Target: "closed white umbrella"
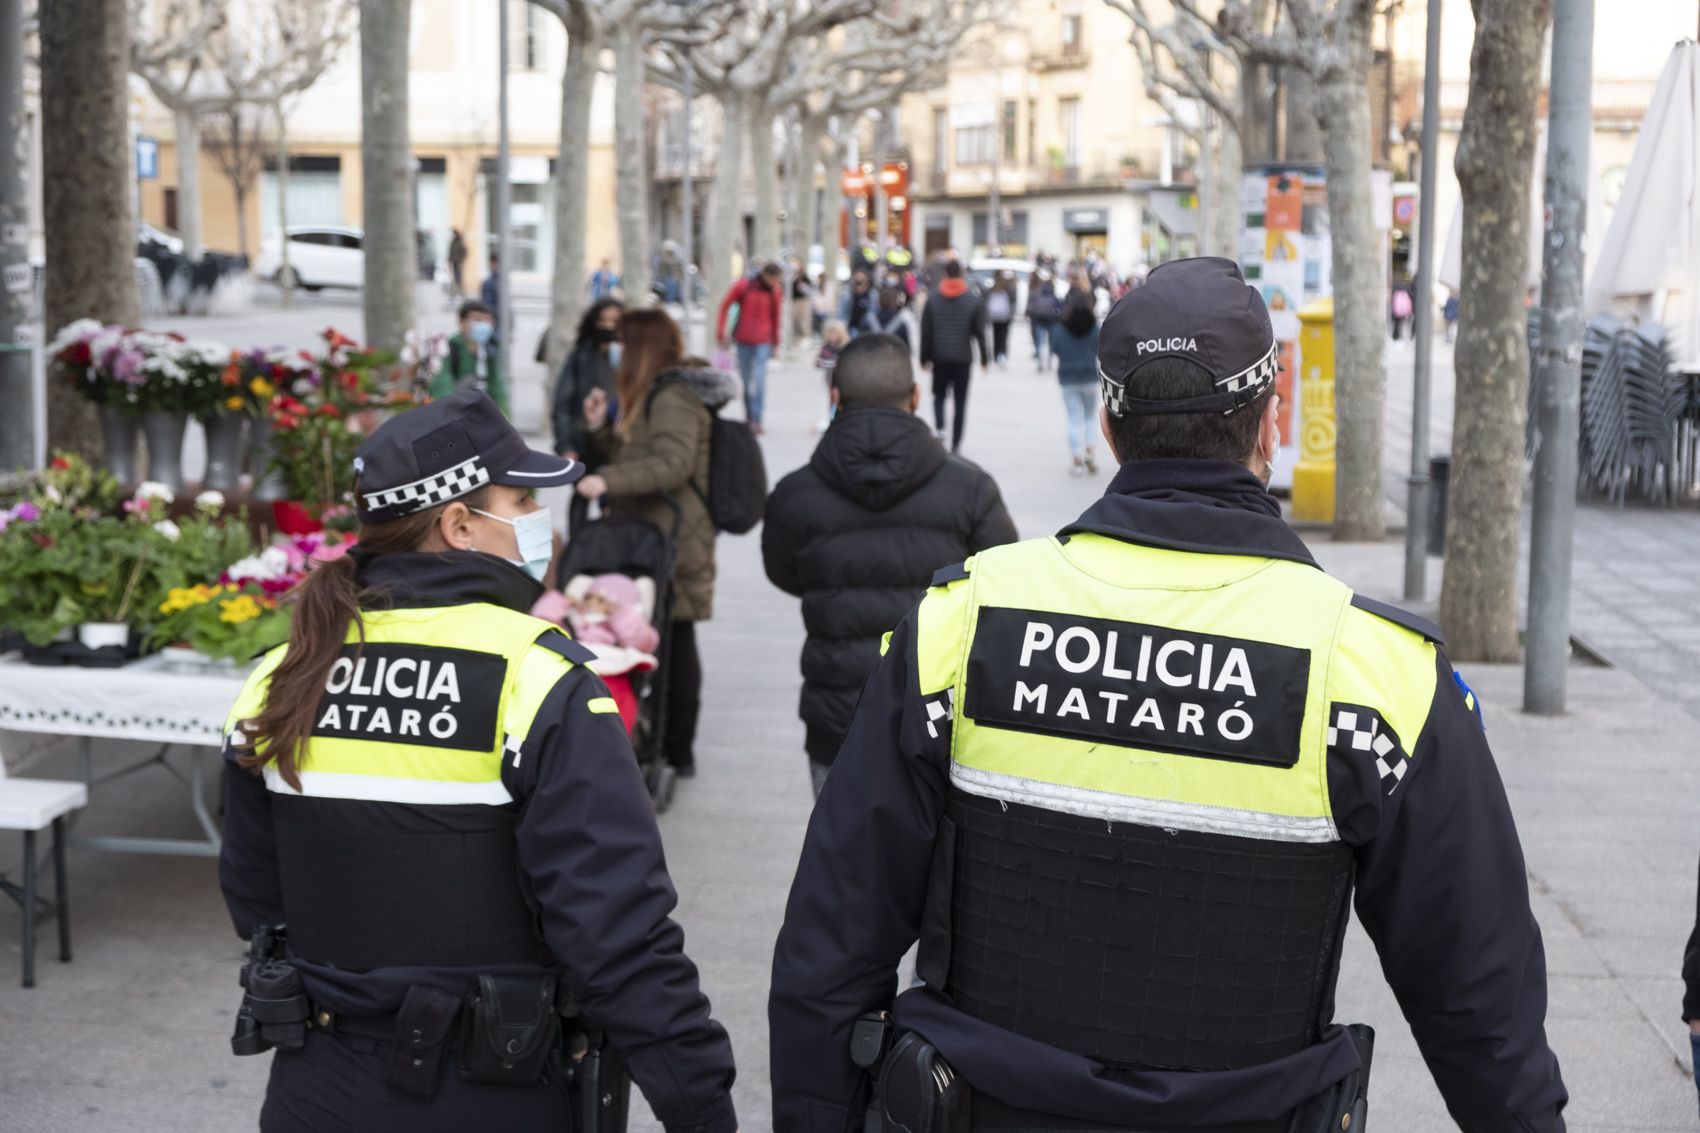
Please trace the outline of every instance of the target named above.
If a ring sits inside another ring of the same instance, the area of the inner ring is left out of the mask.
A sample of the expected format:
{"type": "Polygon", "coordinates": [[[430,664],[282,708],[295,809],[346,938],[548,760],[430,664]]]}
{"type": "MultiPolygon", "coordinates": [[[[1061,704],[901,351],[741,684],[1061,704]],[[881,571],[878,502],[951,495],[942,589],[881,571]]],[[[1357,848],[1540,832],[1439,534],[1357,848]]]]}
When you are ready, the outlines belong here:
{"type": "Polygon", "coordinates": [[[1642,126],[1619,200],[1589,279],[1584,302],[1586,316],[1608,313],[1659,323],[1670,329],[1678,371],[1700,371],[1700,142],[1700,45],[1688,39],[1677,44],[1661,76],[1642,126]]]}

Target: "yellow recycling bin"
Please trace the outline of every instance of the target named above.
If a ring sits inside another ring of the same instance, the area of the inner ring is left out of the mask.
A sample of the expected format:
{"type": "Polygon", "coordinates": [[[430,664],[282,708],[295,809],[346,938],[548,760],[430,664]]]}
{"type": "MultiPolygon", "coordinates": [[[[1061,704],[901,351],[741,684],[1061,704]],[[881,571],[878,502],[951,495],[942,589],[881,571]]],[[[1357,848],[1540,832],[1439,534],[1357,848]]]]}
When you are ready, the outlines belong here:
{"type": "Polygon", "coordinates": [[[1335,343],[1332,298],[1326,297],[1307,304],[1299,312],[1301,327],[1299,339],[1301,366],[1299,421],[1299,460],[1294,469],[1291,492],[1293,520],[1332,524],[1335,514],[1336,490],[1336,461],[1335,343]]]}

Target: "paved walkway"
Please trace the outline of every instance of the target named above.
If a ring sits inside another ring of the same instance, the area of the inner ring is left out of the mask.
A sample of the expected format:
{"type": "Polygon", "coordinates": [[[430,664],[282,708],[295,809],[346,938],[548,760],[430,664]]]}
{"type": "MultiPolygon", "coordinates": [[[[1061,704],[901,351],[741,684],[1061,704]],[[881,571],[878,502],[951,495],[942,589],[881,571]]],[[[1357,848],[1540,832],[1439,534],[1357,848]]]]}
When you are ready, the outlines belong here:
{"type": "MultiPolygon", "coordinates": [[[[1559,721],[1518,714],[1520,672],[1514,667],[1471,667],[1466,676],[1483,696],[1490,735],[1520,823],[1552,973],[1549,1030],[1572,1090],[1571,1130],[1693,1130],[1695,1099],[1679,1011],[1681,949],[1691,922],[1699,835],[1691,801],[1700,793],[1700,724],[1627,670],[1578,669],[1572,683],[1574,713],[1559,721]]],[[[0,907],[0,1130],[129,1132],[250,1129],[263,1092],[266,1059],[238,1060],[227,1053],[239,944],[228,932],[211,862],[75,852],[72,857],[79,958],[69,968],[45,961],[36,990],[16,987],[16,913],[0,907]]],[[[745,1131],[768,1130],[765,1004],[770,954],[810,805],[795,698],[801,627],[795,604],[767,586],[754,536],[722,540],[716,620],[701,633],[707,672],[698,779],[682,785],[677,806],[661,822],[681,895],[679,915],[717,1013],[733,1034],[741,1069],[737,1095],[745,1131]]],[[[966,453],[996,473],[1023,534],[1050,531],[1093,499],[1103,483],[1068,479],[1062,412],[1053,379],[1021,365],[974,382],[966,453]]],[[[1339,1015],[1374,1023],[1381,1038],[1372,1099],[1377,1129],[1423,1133],[1454,1129],[1377,972],[1373,949],[1354,928],[1340,985],[1339,1015]]],[[[775,476],[805,460],[823,396],[812,370],[780,364],[772,375],[768,460],[775,476]]],[[[145,828],[163,836],[193,832],[169,783],[145,777],[96,794],[87,829],[145,828]]],[[[1397,599],[1399,545],[1342,546],[1321,540],[1315,550],[1334,571],[1372,595],[1397,599]]],[[[17,868],[17,844],[0,840],[0,870],[17,868]]],[[[1672,627],[1700,629],[1693,612],[1669,616],[1672,627]]],[[[68,765],[48,760],[31,772],[67,775],[68,765]]],[[[657,1129],[645,1114],[632,1128],[657,1129]]]]}

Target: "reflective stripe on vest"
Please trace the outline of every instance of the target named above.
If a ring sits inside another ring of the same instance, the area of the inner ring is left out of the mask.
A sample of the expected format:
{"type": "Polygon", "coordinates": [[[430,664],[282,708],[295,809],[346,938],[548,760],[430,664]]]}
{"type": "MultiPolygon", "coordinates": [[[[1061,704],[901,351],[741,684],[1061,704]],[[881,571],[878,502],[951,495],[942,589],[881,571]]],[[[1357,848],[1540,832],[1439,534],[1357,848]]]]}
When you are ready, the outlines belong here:
{"type": "Polygon", "coordinates": [[[924,693],[928,673],[953,676],[952,783],[970,794],[1077,815],[1199,832],[1308,843],[1336,842],[1326,777],[1326,689],[1330,662],[1351,591],[1314,567],[1282,560],[1175,552],[1089,534],[1024,542],[981,553],[965,583],[932,593],[922,607],[919,646],[924,693]],[[929,630],[929,605],[935,605],[937,631],[929,630]]]}
{"type": "MultiPolygon", "coordinates": [[[[311,738],[299,763],[301,795],[427,805],[464,803],[505,804],[513,800],[501,780],[502,760],[511,755],[510,736],[524,737],[543,696],[555,682],[520,682],[522,663],[549,625],[528,615],[486,604],[367,612],[363,628],[350,625],[342,657],[333,666],[311,738]]],[[[273,652],[250,679],[231,714],[231,725],[258,714],[268,690],[270,676],[287,652],[287,645],[273,652]]],[[[296,793],[269,764],[265,780],[272,791],[296,793]]],[[[548,671],[557,677],[565,663],[550,656],[548,671]]]]}

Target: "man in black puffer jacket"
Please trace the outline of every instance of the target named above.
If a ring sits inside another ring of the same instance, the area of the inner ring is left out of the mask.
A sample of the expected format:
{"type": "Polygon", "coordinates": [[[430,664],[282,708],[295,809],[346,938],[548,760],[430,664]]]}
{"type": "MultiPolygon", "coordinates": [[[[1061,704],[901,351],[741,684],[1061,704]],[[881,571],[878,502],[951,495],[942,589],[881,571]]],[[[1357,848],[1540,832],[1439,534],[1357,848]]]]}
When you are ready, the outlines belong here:
{"type": "Polygon", "coordinates": [[[993,478],[974,464],[948,453],[915,412],[920,396],[907,347],[894,336],[869,332],[855,339],[840,352],[833,374],[835,417],[808,464],[779,481],[766,507],[762,544],[766,572],[776,587],[801,598],[807,638],[802,656],[801,713],[816,794],[843,740],[861,687],[878,658],[881,638],[915,605],[938,569],[1018,537],[993,478]]]}

